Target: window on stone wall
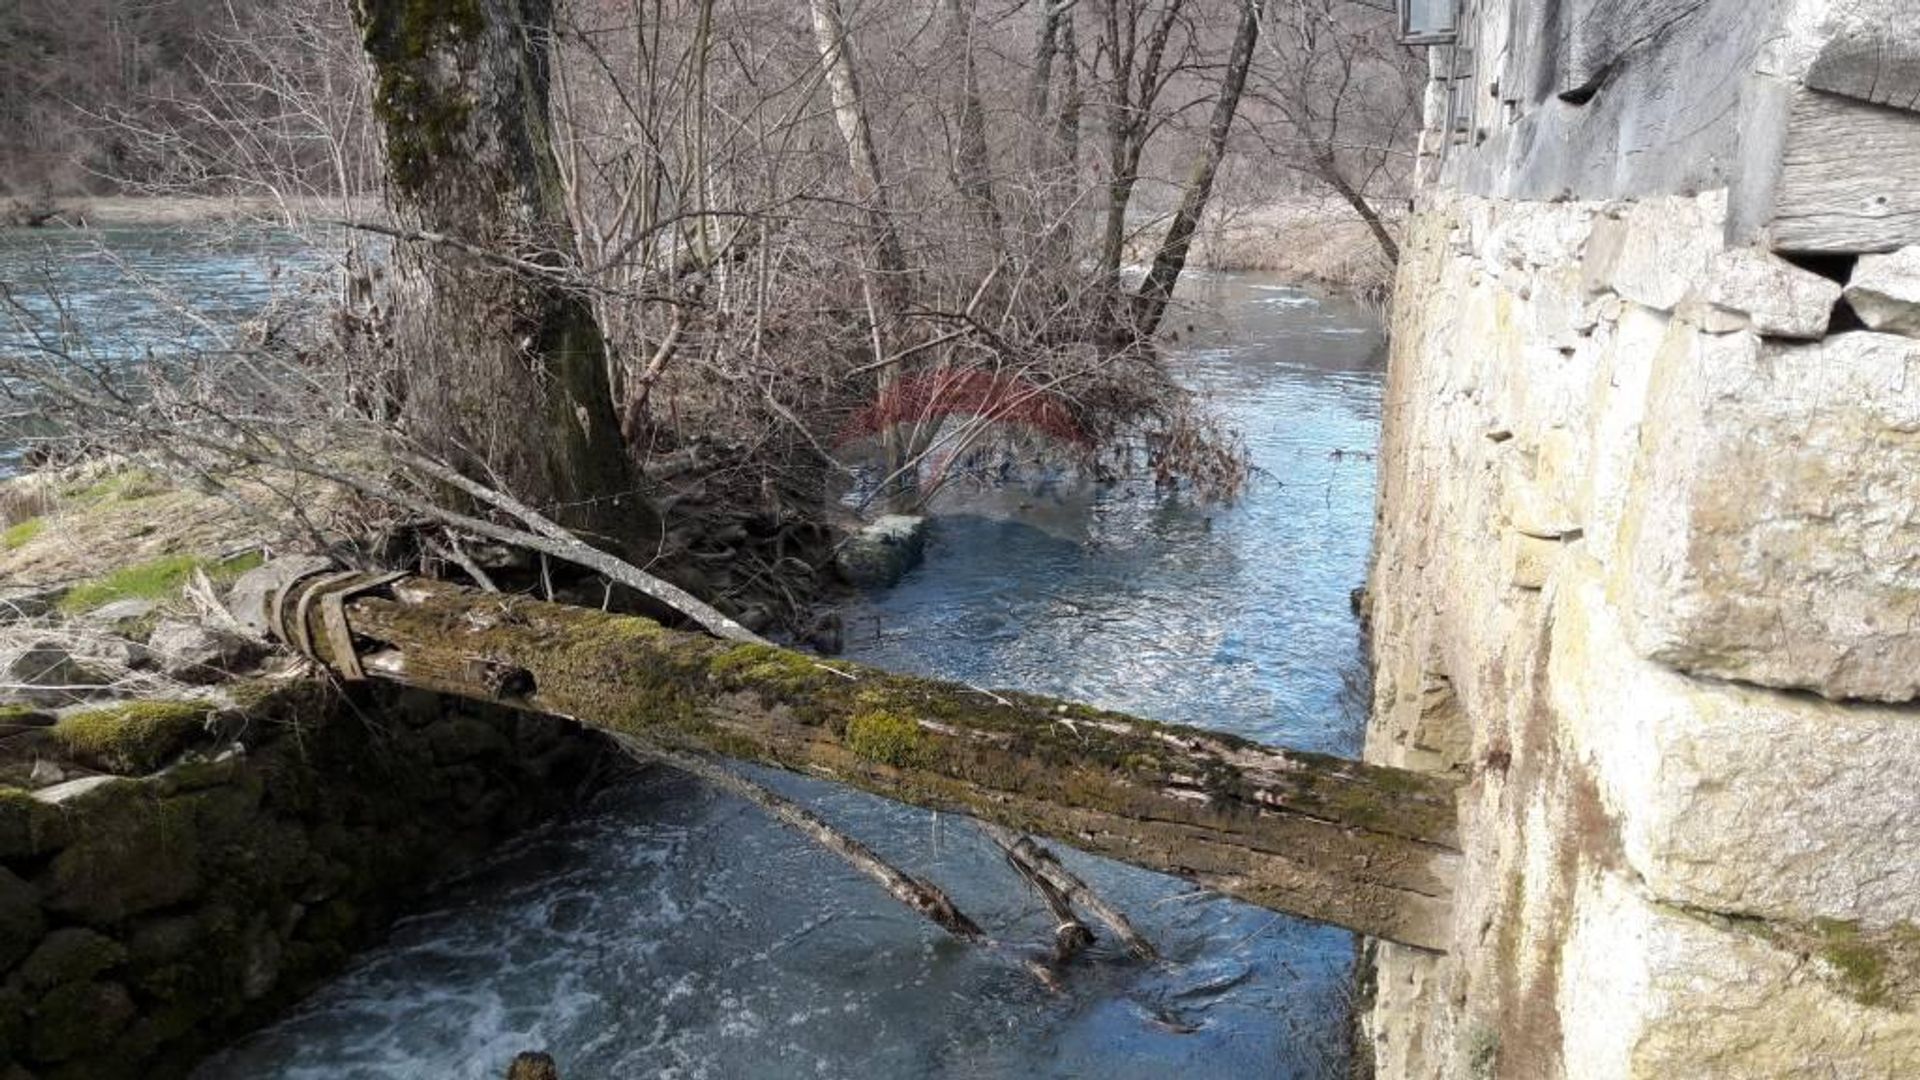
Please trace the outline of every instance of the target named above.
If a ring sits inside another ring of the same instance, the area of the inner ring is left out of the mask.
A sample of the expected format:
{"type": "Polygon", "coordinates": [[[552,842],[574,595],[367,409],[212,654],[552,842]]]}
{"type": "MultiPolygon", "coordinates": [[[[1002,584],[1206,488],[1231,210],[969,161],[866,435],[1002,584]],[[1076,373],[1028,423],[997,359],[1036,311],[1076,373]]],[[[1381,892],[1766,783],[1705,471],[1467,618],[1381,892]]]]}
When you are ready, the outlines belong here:
{"type": "Polygon", "coordinates": [[[1438,44],[1454,41],[1457,31],[1457,0],[1398,0],[1402,39],[1409,44],[1438,44]]]}

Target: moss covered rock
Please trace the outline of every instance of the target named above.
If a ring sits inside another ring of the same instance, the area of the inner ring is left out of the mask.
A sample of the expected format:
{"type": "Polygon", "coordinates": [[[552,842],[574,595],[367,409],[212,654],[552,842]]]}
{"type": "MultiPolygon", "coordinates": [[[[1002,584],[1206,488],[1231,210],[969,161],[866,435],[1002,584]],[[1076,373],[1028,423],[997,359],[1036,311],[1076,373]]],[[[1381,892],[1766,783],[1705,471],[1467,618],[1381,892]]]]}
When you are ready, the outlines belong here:
{"type": "Polygon", "coordinates": [[[0,858],[38,857],[58,849],[67,843],[72,833],[72,821],[55,807],[35,798],[32,793],[22,788],[0,786],[0,858]]]}
{"type": "Polygon", "coordinates": [[[94,925],[112,925],[130,916],[189,899],[200,889],[199,836],[193,807],[184,799],[157,799],[141,785],[123,781],[98,789],[86,800],[87,826],[53,861],[43,880],[45,906],[50,910],[94,925]]]}
{"type": "Polygon", "coordinates": [[[46,994],[33,1009],[28,1045],[29,1057],[46,1064],[63,1062],[93,1050],[120,1032],[136,1015],[137,1009],[126,988],[116,983],[82,982],[63,985],[46,994]]]}
{"type": "Polygon", "coordinates": [[[143,701],[90,709],[63,717],[52,731],[76,758],[95,767],[122,774],[143,774],[153,771],[183,751],[204,733],[206,721],[212,710],[205,702],[143,701]]]}
{"type": "Polygon", "coordinates": [[[49,933],[20,966],[18,976],[23,986],[30,991],[46,991],[64,984],[89,980],[122,964],[127,958],[127,950],[116,941],[96,931],[81,927],[66,927],[49,933]]]}
{"type": "Polygon", "coordinates": [[[35,891],[24,881],[10,871],[0,867],[0,972],[4,972],[39,943],[45,931],[45,921],[39,909],[35,891]]]}

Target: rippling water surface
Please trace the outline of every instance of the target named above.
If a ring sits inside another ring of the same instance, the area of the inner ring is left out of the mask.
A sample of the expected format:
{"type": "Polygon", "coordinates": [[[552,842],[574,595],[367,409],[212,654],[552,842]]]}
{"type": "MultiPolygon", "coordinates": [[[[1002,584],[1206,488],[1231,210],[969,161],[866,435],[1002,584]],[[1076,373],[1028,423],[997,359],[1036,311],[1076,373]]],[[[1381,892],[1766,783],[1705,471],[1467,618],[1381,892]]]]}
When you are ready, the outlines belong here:
{"type": "MultiPolygon", "coordinates": [[[[1197,892],[1175,880],[1066,851],[1072,867],[1133,915],[1166,954],[1158,964],[1138,964],[1104,941],[1054,995],[1021,969],[1015,948],[1045,940],[1052,920],[967,824],[798,777],[761,772],[913,873],[932,876],[1010,949],[960,947],[740,800],[660,772],[609,791],[580,819],[522,838],[447,890],[287,1018],[204,1064],[200,1078],[498,1078],[515,1051],[547,1048],[570,1080],[619,1077],[1162,1078],[1332,1077],[1343,1074],[1349,934],[1197,892]]],[[[1365,698],[1359,638],[1347,598],[1366,570],[1380,395],[1380,334],[1367,313],[1253,277],[1237,275],[1199,280],[1188,296],[1211,312],[1176,345],[1184,377],[1234,418],[1263,474],[1235,507],[1194,508],[1136,486],[947,491],[927,561],[900,586],[848,611],[849,655],[866,662],[993,686],[1048,692],[1295,746],[1352,754],[1359,745],[1365,698]]],[[[201,254],[152,244],[148,270],[209,301],[244,308],[271,264],[259,250],[201,254]]],[[[87,305],[129,337],[167,318],[123,301],[101,281],[87,305]]],[[[0,246],[0,272],[18,273],[17,251],[0,246]]]]}

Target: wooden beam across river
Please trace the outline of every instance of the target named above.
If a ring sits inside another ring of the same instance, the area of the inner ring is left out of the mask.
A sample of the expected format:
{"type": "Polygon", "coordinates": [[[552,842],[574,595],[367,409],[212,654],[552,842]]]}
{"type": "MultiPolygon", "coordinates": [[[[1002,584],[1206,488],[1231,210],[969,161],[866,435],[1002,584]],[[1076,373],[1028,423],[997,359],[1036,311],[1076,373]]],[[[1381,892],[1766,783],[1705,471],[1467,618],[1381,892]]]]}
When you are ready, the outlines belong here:
{"type": "Polygon", "coordinates": [[[973,816],[1152,870],[1177,875],[1245,901],[1426,949],[1443,950],[1457,850],[1454,783],[1443,778],[1328,756],[1273,748],[1201,728],[1163,724],[1042,696],[976,688],[663,628],[652,620],[479,591],[421,578],[323,576],[302,578],[271,604],[283,637],[345,672],[552,714],[681,750],[715,753],[827,778],[909,804],[973,816]]]}

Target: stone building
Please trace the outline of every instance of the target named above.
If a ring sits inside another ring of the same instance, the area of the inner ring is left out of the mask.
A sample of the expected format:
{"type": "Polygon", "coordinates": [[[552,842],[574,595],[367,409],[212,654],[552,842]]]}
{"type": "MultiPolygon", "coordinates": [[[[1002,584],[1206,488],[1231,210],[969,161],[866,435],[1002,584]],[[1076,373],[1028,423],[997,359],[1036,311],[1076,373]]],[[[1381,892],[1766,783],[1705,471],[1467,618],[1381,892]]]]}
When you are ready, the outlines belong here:
{"type": "Polygon", "coordinates": [[[1920,2],[1894,0],[1406,0],[1408,24],[1432,60],[1418,194],[1396,299],[1372,596],[1377,695],[1367,754],[1379,762],[1462,775],[1465,849],[1450,948],[1443,954],[1380,944],[1368,1031],[1380,1077],[1650,1078],[1920,1076],[1920,254],[1920,2]]]}

